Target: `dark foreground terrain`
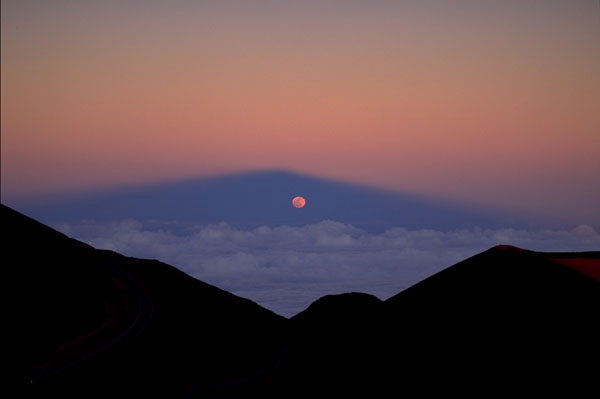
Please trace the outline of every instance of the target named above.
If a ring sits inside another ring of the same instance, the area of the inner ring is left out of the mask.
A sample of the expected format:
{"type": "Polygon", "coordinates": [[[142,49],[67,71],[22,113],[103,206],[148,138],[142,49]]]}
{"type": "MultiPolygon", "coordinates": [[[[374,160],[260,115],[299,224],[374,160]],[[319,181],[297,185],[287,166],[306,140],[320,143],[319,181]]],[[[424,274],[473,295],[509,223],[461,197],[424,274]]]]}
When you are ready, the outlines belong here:
{"type": "Polygon", "coordinates": [[[4,341],[9,384],[3,386],[20,397],[96,397],[183,397],[256,395],[286,397],[298,395],[399,395],[417,392],[420,396],[435,392],[487,395],[497,392],[512,393],[595,392],[600,374],[600,252],[574,253],[538,253],[501,245],[450,267],[385,301],[367,294],[355,293],[323,297],[289,320],[251,302],[197,280],[162,262],[129,258],[110,251],[98,250],[65,236],[2,205],[4,284],[8,314],[3,324],[9,336],[4,341]]]}

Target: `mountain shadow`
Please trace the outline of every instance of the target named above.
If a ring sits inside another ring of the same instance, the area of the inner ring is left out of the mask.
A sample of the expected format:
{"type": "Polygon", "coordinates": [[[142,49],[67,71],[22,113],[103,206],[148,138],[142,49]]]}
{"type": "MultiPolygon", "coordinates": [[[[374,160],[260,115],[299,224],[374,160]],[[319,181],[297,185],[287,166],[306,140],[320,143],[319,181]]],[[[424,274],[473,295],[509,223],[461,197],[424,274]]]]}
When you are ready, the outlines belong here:
{"type": "Polygon", "coordinates": [[[198,224],[226,222],[237,227],[252,228],[264,225],[272,226],[283,225],[297,226],[320,222],[327,219],[350,224],[374,232],[380,232],[391,227],[400,226],[411,229],[427,228],[441,230],[447,230],[477,226],[484,228],[497,228],[508,224],[515,226],[524,221],[513,216],[505,215],[409,194],[405,194],[285,172],[261,172],[150,185],[95,193],[77,198],[48,200],[44,203],[33,206],[11,204],[18,209],[47,224],[54,224],[87,220],[102,222],[132,218],[142,221],[150,220],[168,222],[175,221],[198,224]],[[291,203],[292,198],[299,195],[305,197],[308,202],[303,209],[295,209],[291,203]]]}
{"type": "Polygon", "coordinates": [[[115,252],[99,250],[67,237],[2,205],[3,227],[3,264],[12,288],[6,325],[12,334],[8,343],[17,356],[8,359],[11,387],[19,396],[112,397],[165,396],[173,397],[257,395],[271,397],[306,395],[366,395],[455,393],[479,395],[490,393],[581,393],[594,388],[600,371],[598,366],[600,325],[597,315],[600,302],[600,252],[570,253],[538,253],[505,246],[496,247],[448,268],[384,301],[362,292],[325,296],[289,320],[255,304],[195,279],[162,262],[123,257],[115,252]]]}

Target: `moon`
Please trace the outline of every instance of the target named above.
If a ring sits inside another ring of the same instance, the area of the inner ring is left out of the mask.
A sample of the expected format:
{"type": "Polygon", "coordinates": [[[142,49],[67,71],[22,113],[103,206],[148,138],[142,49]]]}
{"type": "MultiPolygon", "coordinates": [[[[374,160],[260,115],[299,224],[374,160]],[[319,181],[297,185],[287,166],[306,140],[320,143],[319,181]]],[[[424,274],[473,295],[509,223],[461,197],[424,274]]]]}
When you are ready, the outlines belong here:
{"type": "Polygon", "coordinates": [[[306,202],[306,201],[303,197],[299,196],[297,196],[293,198],[292,203],[295,208],[302,208],[305,206],[306,202]]]}

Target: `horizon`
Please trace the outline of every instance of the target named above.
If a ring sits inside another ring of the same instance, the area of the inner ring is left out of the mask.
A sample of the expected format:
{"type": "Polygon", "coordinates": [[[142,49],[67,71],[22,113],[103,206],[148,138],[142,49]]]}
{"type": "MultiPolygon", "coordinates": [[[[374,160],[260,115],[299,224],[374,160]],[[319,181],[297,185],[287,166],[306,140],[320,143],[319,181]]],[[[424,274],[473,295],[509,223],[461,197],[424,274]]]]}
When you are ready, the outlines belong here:
{"type": "Polygon", "coordinates": [[[596,109],[600,101],[600,2],[593,0],[522,2],[441,1],[371,2],[326,0],[294,2],[246,1],[129,1],[125,2],[4,0],[1,4],[1,201],[81,240],[131,256],[158,258],[206,281],[283,307],[292,293],[304,292],[304,302],[325,289],[337,291],[375,287],[379,296],[416,281],[494,244],[510,244],[534,250],[578,251],[600,249],[600,114],[596,109]],[[296,196],[306,197],[306,207],[296,210],[291,201],[296,196]]]}
{"type": "MultiPolygon", "coordinates": [[[[35,195],[2,195],[1,202],[22,211],[27,212],[40,209],[46,206],[58,206],[88,201],[97,198],[117,197],[146,190],[159,191],[188,184],[203,184],[234,179],[248,179],[272,176],[318,181],[324,183],[400,198],[409,198],[426,203],[436,204],[447,207],[456,211],[470,209],[475,212],[498,220],[507,219],[503,227],[518,227],[564,229],[571,229],[581,225],[588,225],[600,231],[600,220],[577,217],[548,218],[546,213],[487,203],[471,199],[443,198],[429,194],[404,190],[397,190],[363,182],[355,182],[345,179],[332,179],[316,175],[281,168],[266,170],[250,170],[201,176],[184,177],[116,185],[89,187],[82,187],[35,195]]],[[[475,224],[470,227],[485,227],[485,224],[475,224]]],[[[58,212],[57,217],[64,217],[65,213],[58,212]]],[[[57,220],[41,218],[51,223],[57,220]]],[[[229,222],[224,218],[221,222],[229,222]]]]}
{"type": "Polygon", "coordinates": [[[75,198],[69,197],[64,202],[48,203],[19,210],[69,236],[100,249],[112,250],[127,256],[163,261],[198,279],[255,302],[284,316],[296,314],[323,295],[350,292],[367,292],[383,300],[456,263],[497,245],[514,245],[525,249],[548,252],[574,252],[599,250],[600,233],[590,225],[555,227],[535,223],[525,215],[509,214],[499,218],[497,212],[487,211],[378,190],[368,187],[281,172],[247,174],[137,187],[75,198]],[[291,201],[298,195],[306,196],[306,206],[298,210],[291,201]]]}
{"type": "Polygon", "coordinates": [[[268,310],[285,317],[291,317],[305,310],[313,303],[324,296],[348,293],[367,293],[384,301],[454,265],[494,248],[513,248],[549,254],[600,253],[600,234],[589,226],[581,225],[571,230],[480,229],[458,229],[445,232],[428,229],[409,229],[394,227],[378,233],[362,230],[351,225],[328,220],[313,224],[294,226],[283,225],[242,228],[223,223],[202,225],[151,221],[145,223],[132,219],[100,223],[87,220],[48,226],[67,236],[96,248],[139,259],[155,259],[175,267],[190,276],[240,297],[249,299],[268,310]]]}
{"type": "Polygon", "coordinates": [[[262,170],[282,170],[452,201],[544,214],[547,219],[597,224],[600,220],[595,204],[600,203],[600,117],[593,106],[600,102],[600,53],[598,49],[600,6],[596,1],[482,4],[471,2],[343,2],[335,1],[276,4],[268,2],[130,2],[119,4],[17,1],[2,1],[2,198],[29,197],[117,187],[262,170]]]}

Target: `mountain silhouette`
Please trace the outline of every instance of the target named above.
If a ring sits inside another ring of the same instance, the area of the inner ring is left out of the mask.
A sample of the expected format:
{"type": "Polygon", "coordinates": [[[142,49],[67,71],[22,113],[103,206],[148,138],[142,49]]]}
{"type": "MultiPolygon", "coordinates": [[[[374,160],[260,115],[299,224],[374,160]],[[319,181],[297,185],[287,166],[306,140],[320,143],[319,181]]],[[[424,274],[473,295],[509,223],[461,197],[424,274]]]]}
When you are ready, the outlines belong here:
{"type": "Polygon", "coordinates": [[[283,225],[297,226],[320,222],[327,219],[350,224],[371,231],[382,231],[395,225],[411,229],[427,228],[441,230],[447,230],[473,226],[493,228],[522,223],[523,219],[508,215],[445,202],[431,198],[382,190],[375,188],[285,172],[276,172],[251,173],[204,179],[181,181],[91,193],[86,196],[58,199],[47,199],[36,205],[10,204],[15,208],[47,224],[54,224],[87,220],[101,222],[132,218],[141,221],[151,220],[155,221],[203,224],[226,222],[237,227],[252,228],[264,225],[272,226],[283,225]],[[308,204],[302,209],[295,209],[290,202],[297,195],[305,197],[308,204]]]}
{"type": "Polygon", "coordinates": [[[384,301],[362,292],[325,296],[288,320],[247,300],[195,279],[162,262],[124,257],[114,252],[94,249],[2,205],[4,266],[11,289],[9,318],[4,320],[12,334],[8,344],[16,356],[9,358],[11,387],[21,396],[114,397],[167,396],[171,397],[260,395],[270,397],[305,395],[370,395],[397,393],[481,393],[500,392],[547,393],[568,390],[571,394],[594,388],[598,374],[600,281],[596,278],[600,263],[600,252],[570,253],[539,253],[506,246],[495,247],[448,268],[384,301]]]}
{"type": "Polygon", "coordinates": [[[16,372],[15,381],[25,392],[34,396],[51,394],[74,396],[160,394],[178,396],[198,391],[209,391],[237,384],[267,371],[281,357],[283,318],[249,300],[238,297],[195,279],[161,262],[128,258],[110,251],[97,250],[85,244],[67,237],[2,205],[4,263],[17,274],[10,280],[15,292],[14,301],[17,355],[14,368],[16,372]]]}

